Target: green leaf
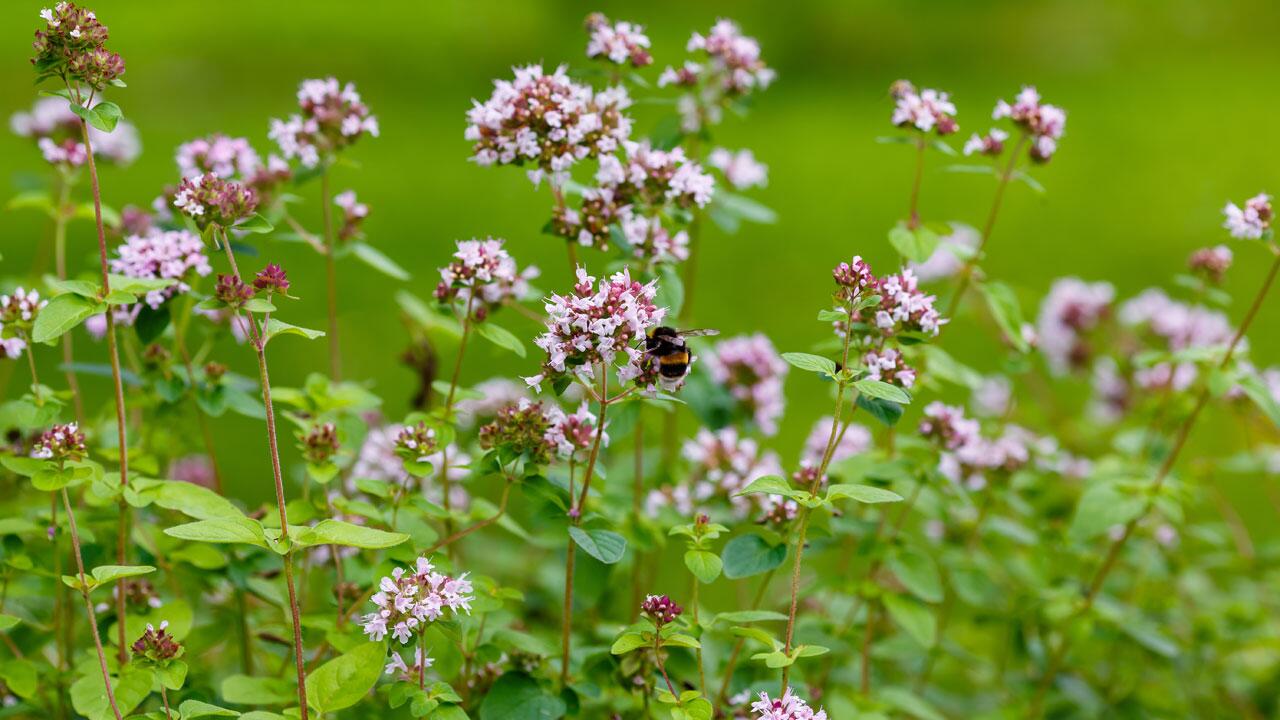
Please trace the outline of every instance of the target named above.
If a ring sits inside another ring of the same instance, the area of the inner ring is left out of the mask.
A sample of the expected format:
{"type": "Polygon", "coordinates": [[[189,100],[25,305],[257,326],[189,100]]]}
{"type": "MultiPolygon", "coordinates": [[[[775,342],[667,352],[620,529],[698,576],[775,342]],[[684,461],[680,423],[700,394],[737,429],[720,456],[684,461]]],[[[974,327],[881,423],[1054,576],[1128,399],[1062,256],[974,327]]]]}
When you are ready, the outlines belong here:
{"type": "Polygon", "coordinates": [[[895,426],[903,414],[903,406],[897,403],[882,399],[859,394],[856,400],[856,406],[864,410],[882,424],[889,427],[895,426]]]}
{"type": "Polygon", "coordinates": [[[946,720],[946,716],[935,709],[924,699],[904,688],[898,687],[886,687],[877,691],[878,698],[906,714],[920,720],[946,720]]]}
{"type": "Polygon", "coordinates": [[[936,232],[924,226],[913,230],[900,223],[889,231],[888,239],[890,243],[901,256],[915,263],[923,263],[929,259],[937,248],[939,238],[936,232]]]}
{"type": "Polygon", "coordinates": [[[908,404],[912,401],[910,393],[899,387],[882,381],[865,378],[854,382],[854,387],[861,393],[872,398],[884,400],[902,405],[908,404]]]}
{"type": "Polygon", "coordinates": [[[833,501],[845,498],[853,499],[858,502],[872,504],[903,501],[903,497],[892,491],[874,486],[859,484],[836,484],[829,487],[826,500],[833,501]]]}
{"type": "Polygon", "coordinates": [[[1086,541],[1104,533],[1115,525],[1122,525],[1141,515],[1145,507],[1144,500],[1140,497],[1123,491],[1113,483],[1105,482],[1096,482],[1087,487],[1080,498],[1068,534],[1073,541],[1080,542],[1086,541]]]}
{"type": "Polygon", "coordinates": [[[316,525],[303,531],[295,538],[295,542],[302,546],[325,545],[339,545],[367,549],[380,549],[396,546],[408,540],[409,534],[389,532],[332,519],[324,519],[316,525]]]}
{"type": "Polygon", "coordinates": [[[24,699],[32,698],[35,694],[38,686],[38,672],[36,666],[28,660],[15,658],[0,664],[0,678],[8,687],[12,694],[24,699]]]}
{"type": "Polygon", "coordinates": [[[0,613],[0,632],[6,631],[16,626],[21,622],[20,618],[8,614],[0,613]]]}
{"type": "Polygon", "coordinates": [[[605,564],[615,564],[621,560],[625,552],[627,543],[624,537],[615,532],[601,529],[585,530],[576,526],[569,526],[569,533],[575,543],[591,556],[605,564]]]}
{"type": "Polygon", "coordinates": [[[274,226],[267,219],[260,214],[255,213],[254,215],[234,225],[234,229],[256,234],[265,234],[274,231],[274,226]]]}
{"type": "Polygon", "coordinates": [[[536,680],[523,672],[507,672],[498,678],[486,694],[479,708],[479,720],[557,720],[565,715],[567,708],[565,701],[559,696],[551,693],[540,686],[536,680]]]}
{"type": "Polygon", "coordinates": [[[755,479],[743,489],[737,492],[734,496],[742,496],[754,494],[769,494],[790,497],[798,492],[805,494],[793,488],[785,478],[775,475],[767,475],[755,479]]]}
{"type": "Polygon", "coordinates": [[[162,685],[168,689],[173,690],[180,690],[185,682],[189,667],[184,661],[173,659],[155,668],[156,674],[162,685]]]}
{"type": "Polygon", "coordinates": [[[992,314],[1008,342],[1021,352],[1026,353],[1030,348],[1022,334],[1024,319],[1020,304],[1014,291],[1008,286],[1000,282],[990,281],[981,284],[980,289],[992,314]]]}
{"type": "Polygon", "coordinates": [[[780,354],[782,358],[789,364],[799,369],[823,374],[834,377],[837,371],[835,362],[828,358],[807,353],[789,352],[780,354]]]}
{"type": "Polygon", "coordinates": [[[667,646],[695,648],[700,648],[701,646],[697,639],[685,634],[674,634],[662,640],[662,645],[667,646]]]}
{"type": "Polygon", "coordinates": [[[32,340],[38,343],[46,343],[59,337],[72,329],[91,316],[105,310],[105,306],[75,294],[64,294],[55,297],[37,314],[32,331],[32,340]]]}
{"type": "Polygon", "coordinates": [[[940,572],[933,558],[922,552],[912,549],[903,549],[890,558],[887,565],[901,583],[916,597],[930,603],[940,603],[944,598],[944,591],[940,572]]]}
{"type": "Polygon", "coordinates": [[[173,279],[140,278],[116,274],[110,274],[107,280],[112,292],[122,292],[137,296],[169,287],[177,282],[173,279]]]}
{"type": "Polygon", "coordinates": [[[611,648],[611,654],[618,655],[622,655],[642,647],[646,647],[650,644],[639,632],[626,632],[616,639],[611,648]]]}
{"type": "MultiPolygon", "coordinates": [[[[88,673],[72,684],[69,692],[73,708],[82,715],[92,720],[112,720],[115,716],[109,704],[102,674],[96,671],[88,673]]],[[[112,677],[112,686],[116,703],[121,715],[128,716],[151,692],[153,680],[152,671],[145,669],[131,666],[125,668],[118,677],[112,677]]]]}
{"type": "Polygon", "coordinates": [[[73,112],[85,119],[90,125],[97,129],[107,133],[112,133],[123,116],[119,106],[111,102],[101,102],[86,110],[86,109],[74,102],[70,103],[73,112]]]}
{"type": "Polygon", "coordinates": [[[778,219],[777,212],[745,196],[728,192],[718,188],[714,196],[713,202],[725,211],[738,218],[759,224],[775,224],[778,219]]]}
{"type": "Polygon", "coordinates": [[[514,334],[498,325],[486,321],[478,324],[476,328],[478,334],[499,347],[509,350],[522,358],[526,357],[526,350],[524,345],[514,334]]]}
{"type": "Polygon", "coordinates": [[[775,611],[759,610],[747,610],[745,611],[734,611],[721,613],[715,616],[714,622],[724,621],[732,624],[768,621],[786,621],[789,616],[775,611]]]}
{"type": "Polygon", "coordinates": [[[243,518],[243,514],[233,503],[209,488],[202,487],[189,482],[173,480],[166,480],[145,493],[152,497],[152,502],[161,508],[178,511],[198,520],[208,520],[218,518],[243,518]]]}
{"type": "Polygon", "coordinates": [[[165,534],[176,538],[200,542],[219,543],[237,543],[253,545],[264,548],[268,548],[262,526],[254,520],[244,517],[228,517],[226,518],[214,518],[180,525],[166,529],[165,534]]]}
{"type": "Polygon", "coordinates": [[[310,329],[292,325],[281,321],[275,318],[271,318],[267,323],[265,335],[267,342],[279,335],[286,334],[297,335],[305,338],[309,340],[313,340],[325,335],[325,331],[310,329]]]}
{"type": "Polygon", "coordinates": [[[937,621],[935,616],[929,608],[901,595],[889,594],[882,597],[884,605],[890,615],[897,624],[922,646],[930,649],[936,643],[937,627],[937,621]]]}
{"type": "Polygon", "coordinates": [[[410,278],[409,272],[379,250],[373,246],[363,242],[355,242],[350,245],[352,251],[357,258],[374,269],[394,279],[407,282],[410,278]]]}
{"type": "Polygon", "coordinates": [[[657,291],[655,295],[655,304],[668,310],[667,317],[679,317],[685,297],[685,290],[683,282],[677,269],[670,265],[664,264],[659,266],[657,270],[658,282],[657,291]]]}
{"type": "Polygon", "coordinates": [[[190,720],[203,717],[240,717],[241,713],[197,700],[189,699],[182,702],[178,709],[182,720],[190,720]]]}
{"type": "Polygon", "coordinates": [[[148,574],[154,572],[157,568],[150,566],[134,566],[106,565],[95,567],[91,572],[92,576],[98,585],[109,583],[120,579],[148,574]]]}
{"type": "Polygon", "coordinates": [[[725,546],[721,554],[724,576],[730,579],[740,579],[763,573],[778,567],[785,561],[787,554],[787,545],[783,543],[772,545],[759,535],[751,533],[732,538],[725,546]]]}
{"type": "Polygon", "coordinates": [[[719,576],[723,568],[723,563],[720,557],[711,552],[704,550],[690,550],[685,553],[684,558],[685,565],[696,578],[704,584],[713,583],[719,576]]]}
{"type": "Polygon", "coordinates": [[[307,704],[322,715],[351,707],[361,700],[376,683],[383,671],[387,650],[383,642],[363,644],[346,653],[323,664],[308,676],[306,686],[307,704]]]}

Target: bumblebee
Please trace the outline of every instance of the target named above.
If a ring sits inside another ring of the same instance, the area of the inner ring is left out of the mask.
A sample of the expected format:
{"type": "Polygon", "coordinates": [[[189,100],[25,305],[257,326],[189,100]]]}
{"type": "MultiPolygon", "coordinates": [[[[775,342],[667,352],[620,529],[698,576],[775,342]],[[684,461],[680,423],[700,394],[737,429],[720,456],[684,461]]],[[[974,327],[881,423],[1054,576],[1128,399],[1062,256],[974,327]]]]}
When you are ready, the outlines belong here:
{"type": "Polygon", "coordinates": [[[711,329],[679,330],[665,325],[650,329],[645,340],[645,352],[651,362],[657,363],[658,372],[665,386],[678,384],[688,373],[691,360],[690,352],[684,338],[717,335],[720,331],[711,329]]]}

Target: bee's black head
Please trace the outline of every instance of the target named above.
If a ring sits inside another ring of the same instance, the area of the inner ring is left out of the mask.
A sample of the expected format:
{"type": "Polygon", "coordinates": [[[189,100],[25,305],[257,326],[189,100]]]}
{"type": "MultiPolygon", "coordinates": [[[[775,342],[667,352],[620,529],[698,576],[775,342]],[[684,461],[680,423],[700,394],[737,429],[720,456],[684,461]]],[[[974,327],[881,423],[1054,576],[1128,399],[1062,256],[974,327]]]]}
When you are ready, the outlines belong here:
{"type": "Polygon", "coordinates": [[[674,328],[667,326],[658,326],[651,331],[651,336],[655,338],[676,339],[679,335],[678,331],[674,328]]]}

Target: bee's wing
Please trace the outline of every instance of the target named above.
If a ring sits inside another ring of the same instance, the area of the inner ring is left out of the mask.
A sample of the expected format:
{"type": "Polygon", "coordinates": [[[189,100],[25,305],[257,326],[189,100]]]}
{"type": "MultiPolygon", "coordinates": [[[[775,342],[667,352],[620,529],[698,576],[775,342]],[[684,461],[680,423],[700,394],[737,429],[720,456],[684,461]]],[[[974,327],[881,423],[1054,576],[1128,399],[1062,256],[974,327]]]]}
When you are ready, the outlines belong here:
{"type": "Polygon", "coordinates": [[[690,337],[711,336],[718,335],[720,331],[715,329],[693,329],[677,331],[679,335],[686,338],[690,337]]]}

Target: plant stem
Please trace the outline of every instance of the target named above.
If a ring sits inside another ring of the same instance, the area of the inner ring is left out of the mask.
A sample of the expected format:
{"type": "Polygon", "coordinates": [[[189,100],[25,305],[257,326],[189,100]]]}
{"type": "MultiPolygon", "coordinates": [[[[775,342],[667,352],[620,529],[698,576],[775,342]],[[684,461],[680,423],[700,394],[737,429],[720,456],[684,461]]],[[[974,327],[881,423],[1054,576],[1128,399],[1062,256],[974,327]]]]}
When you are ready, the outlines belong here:
{"type": "Polygon", "coordinates": [[[418,636],[417,658],[415,658],[418,669],[418,680],[419,690],[425,690],[425,669],[426,643],[425,632],[421,632],[418,636]]]}
{"type": "MultiPolygon", "coordinates": [[[[584,478],[581,493],[576,502],[571,494],[570,499],[570,522],[574,527],[581,523],[582,509],[589,495],[589,489],[598,456],[605,425],[607,407],[609,402],[607,394],[608,368],[603,362],[599,365],[600,381],[599,406],[600,410],[597,422],[596,432],[584,478]]],[[[566,571],[562,627],[562,660],[561,683],[567,686],[570,670],[571,629],[576,543],[570,534],[567,548],[566,571]]]]}
{"type": "MultiPolygon", "coordinates": [[[[108,348],[114,385],[120,472],[120,486],[122,490],[128,486],[128,450],[126,432],[126,412],[120,363],[113,309],[109,306],[106,314],[108,348]]],[[[82,117],[80,123],[90,177],[98,242],[103,297],[110,293],[107,251],[101,204],[100,186],[87,123],[82,117]]],[[[118,635],[118,660],[123,665],[128,659],[125,632],[126,619],[125,596],[124,589],[117,587],[116,604],[118,635]]],[[[122,494],[119,505],[117,564],[126,565],[126,548],[130,509],[122,494]]]]}
{"type": "Polygon", "coordinates": [[[502,493],[498,510],[493,516],[480,520],[473,524],[456,532],[449,536],[439,541],[425,550],[422,554],[428,555],[450,545],[463,538],[498,521],[506,513],[512,481],[509,477],[502,493]]]}
{"type": "MultiPolygon", "coordinates": [[[[60,172],[58,182],[58,199],[54,219],[55,267],[58,279],[67,279],[66,248],[67,207],[70,201],[71,185],[70,179],[60,172]]],[[[79,387],[78,380],[72,365],[74,361],[73,336],[70,332],[60,338],[64,365],[66,365],[65,375],[68,387],[72,395],[73,405],[78,424],[83,427],[85,423],[84,406],[79,387]]]]}
{"type": "Polygon", "coordinates": [[[341,379],[341,360],[338,330],[337,305],[337,284],[335,239],[332,230],[332,218],[329,171],[327,167],[320,175],[320,184],[322,199],[323,237],[325,250],[328,302],[327,306],[329,359],[331,377],[335,382],[341,379]]]}
{"type": "Polygon", "coordinates": [[[918,137],[916,141],[917,153],[914,178],[911,192],[907,227],[913,230],[919,227],[918,203],[924,165],[926,144],[923,137],[918,137]]]}
{"type": "Polygon", "coordinates": [[[952,318],[970,282],[977,263],[981,257],[992,232],[1000,209],[1007,186],[1013,175],[1020,153],[1029,137],[1023,133],[1010,153],[1009,159],[999,179],[993,203],[981,233],[978,244],[973,253],[965,262],[961,269],[957,288],[943,317],[952,318]]]}
{"type": "MultiPolygon", "coordinates": [[[[1091,609],[1107,578],[1115,566],[1123,549],[1139,523],[1152,508],[1156,496],[1171,472],[1185,445],[1194,426],[1210,397],[1210,389],[1207,382],[1202,388],[1190,413],[1179,427],[1171,450],[1159,467],[1151,485],[1147,502],[1142,512],[1125,524],[1121,535],[1112,542],[1102,563],[1090,581],[1081,604],[1068,620],[1073,620],[1091,609]]],[[[1229,365],[1239,344],[1256,317],[1280,270],[1280,249],[1271,244],[1270,249],[1275,257],[1241,324],[1232,338],[1217,368],[1221,371],[1229,365]]],[[[1048,691],[1065,660],[1070,644],[1065,636],[1051,657],[1031,702],[1028,718],[1040,717],[1048,691]]]]}
{"type": "Polygon", "coordinates": [[[669,691],[675,699],[677,706],[680,705],[679,695],[676,691],[665,669],[665,663],[662,657],[662,652],[660,634],[655,634],[654,641],[654,646],[655,662],[659,669],[662,676],[665,681],[669,691]]]}
{"type": "MultiPolygon", "coordinates": [[[[701,694],[705,696],[707,687],[701,642],[695,650],[699,681],[698,689],[701,694]]],[[[695,626],[700,626],[699,619],[699,592],[700,580],[695,576],[693,579],[693,586],[691,594],[691,601],[693,622],[695,626]]]]}
{"type": "MultiPolygon", "coordinates": [[[[644,483],[644,433],[643,406],[640,406],[637,415],[634,439],[633,494],[632,503],[632,511],[633,517],[637,522],[642,515],[644,483]]],[[[638,617],[640,605],[643,597],[642,582],[642,557],[637,549],[632,567],[631,588],[630,619],[633,623],[638,617]]]]}
{"type": "MultiPolygon", "coordinates": [[[[280,541],[288,545],[288,522],[278,444],[278,440],[268,367],[265,351],[266,340],[251,313],[244,313],[250,333],[250,339],[257,359],[268,433],[268,440],[280,526],[280,541]]],[[[293,553],[291,548],[284,556],[284,566],[291,611],[300,716],[304,720],[308,719],[305,679],[305,667],[299,606],[294,578],[293,553]]],[[[243,283],[226,230],[221,228],[221,241],[236,279],[243,283]]]]}
{"type": "Polygon", "coordinates": [[[172,715],[169,703],[167,697],[167,691],[162,683],[160,687],[163,707],[164,707],[166,720],[172,720],[172,715]]]}
{"type": "MultiPolygon", "coordinates": [[[[68,523],[80,585],[80,592],[84,601],[92,635],[109,705],[116,720],[123,720],[116,703],[114,691],[111,685],[107,661],[101,638],[98,631],[94,606],[89,594],[86,575],[84,568],[77,525],[73,513],[65,486],[61,491],[62,500],[68,523]]],[[[124,622],[122,617],[118,623],[123,626],[124,622]]]]}
{"type": "MultiPolygon", "coordinates": [[[[462,322],[462,335],[460,339],[458,351],[443,414],[444,420],[448,421],[450,417],[471,328],[471,318],[476,289],[472,288],[472,292],[468,297],[464,316],[462,322]]],[[[448,444],[441,448],[441,469],[440,473],[443,501],[443,506],[447,514],[451,509],[451,482],[449,477],[448,452],[448,444]]],[[[444,522],[446,535],[453,533],[453,525],[452,518],[447,515],[444,522]]]]}

